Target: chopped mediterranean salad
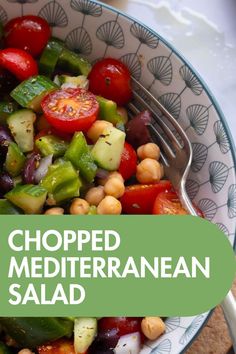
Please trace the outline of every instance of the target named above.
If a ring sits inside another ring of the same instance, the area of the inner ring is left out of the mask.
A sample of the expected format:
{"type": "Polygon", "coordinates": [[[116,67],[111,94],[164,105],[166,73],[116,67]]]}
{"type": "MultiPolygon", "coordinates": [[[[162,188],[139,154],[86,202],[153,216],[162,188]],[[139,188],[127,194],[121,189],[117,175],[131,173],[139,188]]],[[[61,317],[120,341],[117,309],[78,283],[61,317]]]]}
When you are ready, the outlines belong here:
{"type": "MultiPolygon", "coordinates": [[[[67,48],[63,40],[51,36],[51,31],[47,22],[39,17],[30,15],[12,19],[4,26],[0,27],[1,48],[0,53],[0,214],[91,215],[148,214],[186,214],[169,180],[165,179],[163,166],[160,161],[160,147],[151,140],[148,129],[151,119],[151,113],[145,110],[131,119],[127,105],[132,99],[131,75],[129,70],[121,61],[114,58],[102,58],[93,65],[85,58],[67,48]]],[[[26,354],[34,353],[43,354],[102,354],[134,354],[139,353],[141,346],[145,339],[156,340],[165,330],[165,324],[160,317],[150,317],[65,318],[0,318],[0,353],[5,354],[15,353],[26,354]]]]}

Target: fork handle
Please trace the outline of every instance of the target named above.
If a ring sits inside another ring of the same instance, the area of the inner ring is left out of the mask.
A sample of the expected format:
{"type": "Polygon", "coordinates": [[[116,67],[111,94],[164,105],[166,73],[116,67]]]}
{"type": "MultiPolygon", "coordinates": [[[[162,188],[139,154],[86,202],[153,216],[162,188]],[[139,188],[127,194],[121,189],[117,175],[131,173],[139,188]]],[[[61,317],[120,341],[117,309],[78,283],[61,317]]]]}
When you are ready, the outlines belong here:
{"type": "MultiPolygon", "coordinates": [[[[227,323],[230,334],[232,340],[235,353],[236,353],[236,301],[231,291],[229,291],[225,298],[222,302],[221,305],[224,315],[225,319],[227,323]]],[[[180,188],[181,192],[179,195],[182,204],[191,215],[197,216],[196,210],[194,208],[186,192],[184,185],[181,185],[180,188]]]]}

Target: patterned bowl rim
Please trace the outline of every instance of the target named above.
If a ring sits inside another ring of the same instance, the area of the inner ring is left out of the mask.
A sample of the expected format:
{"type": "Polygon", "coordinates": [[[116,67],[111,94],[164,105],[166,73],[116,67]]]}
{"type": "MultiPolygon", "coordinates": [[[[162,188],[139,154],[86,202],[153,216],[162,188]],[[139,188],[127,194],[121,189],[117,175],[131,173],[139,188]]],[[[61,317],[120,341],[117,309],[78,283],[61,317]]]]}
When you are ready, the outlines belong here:
{"type": "MultiPolygon", "coordinates": [[[[155,31],[138,19],[131,16],[116,8],[98,0],[88,0],[91,2],[96,3],[100,5],[104,8],[112,12],[116,13],[120,15],[126,19],[139,23],[142,27],[146,29],[161,41],[167,47],[183,62],[189,67],[192,72],[198,79],[212,104],[220,119],[227,135],[230,147],[230,150],[234,165],[236,167],[236,149],[234,140],[225,117],[223,112],[214,96],[206,83],[199,73],[185,57],[185,56],[178,51],[174,46],[165,39],[156,31],[155,31]]],[[[213,308],[207,315],[201,326],[181,351],[179,354],[184,354],[189,347],[199,334],[202,329],[208,321],[212,314],[214,309],[213,308]]],[[[235,236],[233,248],[236,253],[236,227],[235,229],[235,236]]],[[[234,177],[236,174],[236,169],[234,169],[234,177]]]]}
{"type": "MultiPolygon", "coordinates": [[[[216,111],[219,116],[228,137],[230,146],[230,150],[233,161],[235,167],[236,165],[236,146],[232,135],[224,114],[217,101],[207,84],[198,72],[183,54],[180,53],[176,48],[160,35],[155,31],[138,19],[125,13],[122,11],[114,7],[96,0],[89,0],[92,2],[98,3],[103,7],[111,11],[118,13],[125,18],[139,23],[145,28],[149,31],[155,36],[156,36],[168,47],[169,47],[178,58],[187,64],[194,74],[202,84],[204,90],[211,101],[216,111]]],[[[214,310],[213,308],[209,313],[204,321],[202,325],[199,329],[179,354],[184,354],[185,352],[198,336],[203,328],[206,324],[210,318],[214,310]]],[[[236,228],[235,231],[235,236],[233,248],[236,254],[236,228]]],[[[236,176],[236,169],[235,174],[236,176]]]]}
{"type": "MultiPolygon", "coordinates": [[[[100,4],[102,7],[106,8],[111,11],[115,12],[129,20],[131,20],[138,23],[160,39],[177,57],[188,65],[190,69],[202,84],[204,90],[211,101],[222,123],[229,140],[231,156],[232,155],[234,166],[236,166],[236,142],[235,143],[224,114],[216,99],[207,84],[198,72],[183,54],[182,54],[171,44],[165,39],[157,32],[153,30],[148,26],[138,19],[125,13],[122,11],[114,7],[104,3],[98,0],[89,0],[92,2],[100,4]]],[[[233,248],[236,254],[236,227],[235,229],[235,237],[234,241],[233,248]]],[[[234,174],[236,177],[236,167],[234,169],[234,174]]]]}

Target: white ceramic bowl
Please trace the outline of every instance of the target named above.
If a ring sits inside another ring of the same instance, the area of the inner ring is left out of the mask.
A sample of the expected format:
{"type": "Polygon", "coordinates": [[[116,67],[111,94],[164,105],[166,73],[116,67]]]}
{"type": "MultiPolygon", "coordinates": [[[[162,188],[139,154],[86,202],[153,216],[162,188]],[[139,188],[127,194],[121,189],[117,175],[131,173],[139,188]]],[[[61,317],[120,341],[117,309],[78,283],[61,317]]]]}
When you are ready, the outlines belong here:
{"type": "MultiPolygon", "coordinates": [[[[149,90],[155,94],[166,108],[175,116],[187,133],[192,143],[194,155],[190,174],[187,185],[189,195],[203,211],[207,219],[217,224],[235,246],[236,206],[235,149],[222,113],[216,101],[203,81],[189,64],[175,49],[156,33],[144,25],[124,14],[103,4],[88,0],[73,0],[69,1],[57,0],[1,0],[0,11],[0,19],[4,22],[13,17],[25,14],[38,14],[50,23],[54,35],[66,40],[67,45],[72,49],[89,58],[92,62],[105,56],[119,58],[130,68],[132,75],[143,83],[149,90]]],[[[166,321],[167,331],[158,341],[146,343],[141,353],[170,354],[183,353],[204,324],[209,313],[193,317],[182,317],[170,318],[166,321]]]]}

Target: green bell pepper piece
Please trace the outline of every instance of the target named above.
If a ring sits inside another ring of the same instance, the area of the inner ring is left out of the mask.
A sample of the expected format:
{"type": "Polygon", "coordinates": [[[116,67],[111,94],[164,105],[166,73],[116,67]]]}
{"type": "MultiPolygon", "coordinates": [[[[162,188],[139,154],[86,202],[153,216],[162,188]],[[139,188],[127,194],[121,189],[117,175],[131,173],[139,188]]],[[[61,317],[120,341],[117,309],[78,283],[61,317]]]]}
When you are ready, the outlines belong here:
{"type": "Polygon", "coordinates": [[[60,338],[64,336],[70,337],[72,335],[74,322],[66,318],[44,317],[1,317],[0,322],[8,335],[16,341],[21,347],[33,349],[38,346],[60,338]]]}
{"type": "Polygon", "coordinates": [[[66,151],[68,144],[67,142],[55,136],[51,135],[48,135],[41,137],[35,141],[36,146],[40,151],[43,156],[53,155],[55,158],[63,156],[66,151]]]}
{"type": "Polygon", "coordinates": [[[99,118],[103,120],[105,120],[112,123],[113,125],[122,124],[120,123],[124,124],[126,123],[124,117],[120,115],[117,111],[117,104],[113,101],[100,96],[96,96],[97,101],[99,104],[99,118]]]}
{"type": "Polygon", "coordinates": [[[94,180],[97,170],[97,166],[95,163],[91,153],[90,149],[82,132],[78,132],[76,133],[75,133],[71,142],[65,154],[65,158],[72,162],[72,163],[76,169],[78,169],[81,175],[84,179],[90,183],[94,180]]]}
{"type": "Polygon", "coordinates": [[[77,173],[72,165],[70,161],[59,160],[55,165],[50,166],[47,174],[40,183],[49,193],[49,199],[51,199],[58,203],[74,197],[79,196],[79,190],[82,184],[79,178],[77,173]]]}

